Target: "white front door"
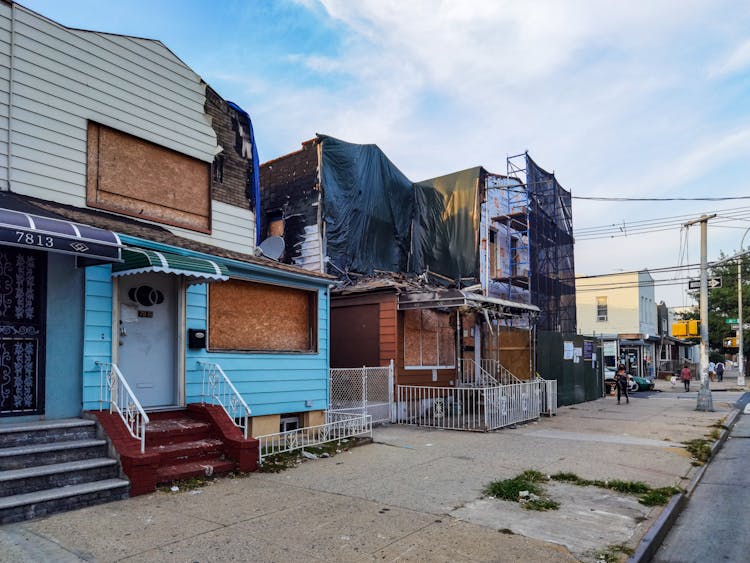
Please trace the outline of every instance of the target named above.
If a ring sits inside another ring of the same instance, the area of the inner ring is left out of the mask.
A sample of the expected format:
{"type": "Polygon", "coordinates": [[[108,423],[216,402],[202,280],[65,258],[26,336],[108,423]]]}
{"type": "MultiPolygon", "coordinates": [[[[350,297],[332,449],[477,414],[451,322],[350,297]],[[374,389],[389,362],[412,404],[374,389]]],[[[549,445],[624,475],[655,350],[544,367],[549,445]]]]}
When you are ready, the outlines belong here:
{"type": "Polygon", "coordinates": [[[144,408],[177,405],[177,380],[178,319],[177,310],[178,285],[175,276],[160,274],[138,274],[119,277],[119,347],[117,364],[138,399],[144,408]]]}

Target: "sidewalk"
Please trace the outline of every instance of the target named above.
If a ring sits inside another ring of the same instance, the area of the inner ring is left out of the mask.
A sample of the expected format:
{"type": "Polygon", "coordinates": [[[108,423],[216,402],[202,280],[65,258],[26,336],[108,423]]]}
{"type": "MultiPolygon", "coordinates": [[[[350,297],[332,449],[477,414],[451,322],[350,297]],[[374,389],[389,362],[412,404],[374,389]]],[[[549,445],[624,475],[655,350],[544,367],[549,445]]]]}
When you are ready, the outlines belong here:
{"type": "Polygon", "coordinates": [[[491,481],[512,477],[530,468],[549,474],[566,470],[587,479],[643,481],[654,487],[670,485],[685,486],[695,470],[681,442],[706,435],[729,411],[742,392],[714,390],[714,412],[695,411],[697,385],[692,392],[633,393],[630,404],[617,405],[612,397],[560,409],[557,416],[519,427],[486,434],[438,431],[402,426],[376,428],[373,443],[326,459],[313,460],[279,474],[256,474],[234,479],[223,479],[191,492],[159,493],[0,528],[3,561],[286,561],[309,560],[350,561],[396,560],[401,561],[596,561],[596,554],[614,545],[635,546],[663,507],[649,508],[639,504],[636,497],[596,488],[552,483],[546,489],[561,505],[558,511],[536,512],[525,510],[515,503],[482,498],[482,489],[491,481]]]}

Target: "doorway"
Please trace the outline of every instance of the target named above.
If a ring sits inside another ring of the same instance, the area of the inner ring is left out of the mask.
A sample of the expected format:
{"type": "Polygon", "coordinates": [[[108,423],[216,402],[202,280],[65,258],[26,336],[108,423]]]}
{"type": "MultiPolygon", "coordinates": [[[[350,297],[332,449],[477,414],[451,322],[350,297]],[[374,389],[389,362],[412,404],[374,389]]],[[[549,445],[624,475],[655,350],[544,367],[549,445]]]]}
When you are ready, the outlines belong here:
{"type": "Polygon", "coordinates": [[[146,273],[119,277],[118,288],[119,318],[119,332],[117,356],[117,364],[134,393],[144,408],[172,407],[178,404],[178,312],[178,295],[179,287],[176,276],[162,274],[146,273]]]}

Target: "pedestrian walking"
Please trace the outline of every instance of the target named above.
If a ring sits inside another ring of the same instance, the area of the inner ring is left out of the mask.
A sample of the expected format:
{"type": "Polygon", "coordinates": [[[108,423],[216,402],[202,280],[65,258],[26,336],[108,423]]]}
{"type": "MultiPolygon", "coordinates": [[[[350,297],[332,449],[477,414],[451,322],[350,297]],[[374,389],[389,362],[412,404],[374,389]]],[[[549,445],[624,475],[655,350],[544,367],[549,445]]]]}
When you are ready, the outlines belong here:
{"type": "Polygon", "coordinates": [[[719,382],[723,382],[723,376],[725,368],[724,364],[722,362],[718,362],[715,367],[717,377],[719,382]]]}
{"type": "Polygon", "coordinates": [[[621,404],[621,395],[625,395],[626,403],[629,403],[629,396],[628,391],[630,376],[626,371],[624,365],[620,364],[614,378],[617,386],[617,404],[621,404]]]}
{"type": "Polygon", "coordinates": [[[680,372],[680,376],[683,382],[685,388],[685,392],[690,392],[690,383],[692,375],[687,363],[686,363],[680,372]]]}

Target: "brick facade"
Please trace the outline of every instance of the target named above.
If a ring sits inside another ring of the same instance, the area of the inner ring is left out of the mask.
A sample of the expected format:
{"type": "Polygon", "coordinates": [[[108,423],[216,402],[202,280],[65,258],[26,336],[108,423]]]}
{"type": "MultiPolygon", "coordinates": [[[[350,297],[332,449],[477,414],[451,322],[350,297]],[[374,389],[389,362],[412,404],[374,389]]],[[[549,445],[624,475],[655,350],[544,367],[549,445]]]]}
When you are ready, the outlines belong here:
{"type": "Polygon", "coordinates": [[[302,149],[265,163],[261,165],[261,199],[263,203],[263,216],[255,219],[261,222],[261,240],[268,236],[269,218],[283,218],[285,244],[286,250],[282,262],[293,263],[292,258],[298,255],[304,238],[304,227],[318,224],[319,187],[318,182],[318,139],[313,139],[302,143],[302,149]]]}
{"type": "Polygon", "coordinates": [[[255,209],[255,204],[252,200],[252,153],[249,138],[249,124],[246,117],[235,110],[220,96],[207,85],[205,111],[211,119],[212,127],[216,133],[218,143],[224,150],[215,157],[211,170],[211,191],[213,199],[238,207],[255,209]]]}

